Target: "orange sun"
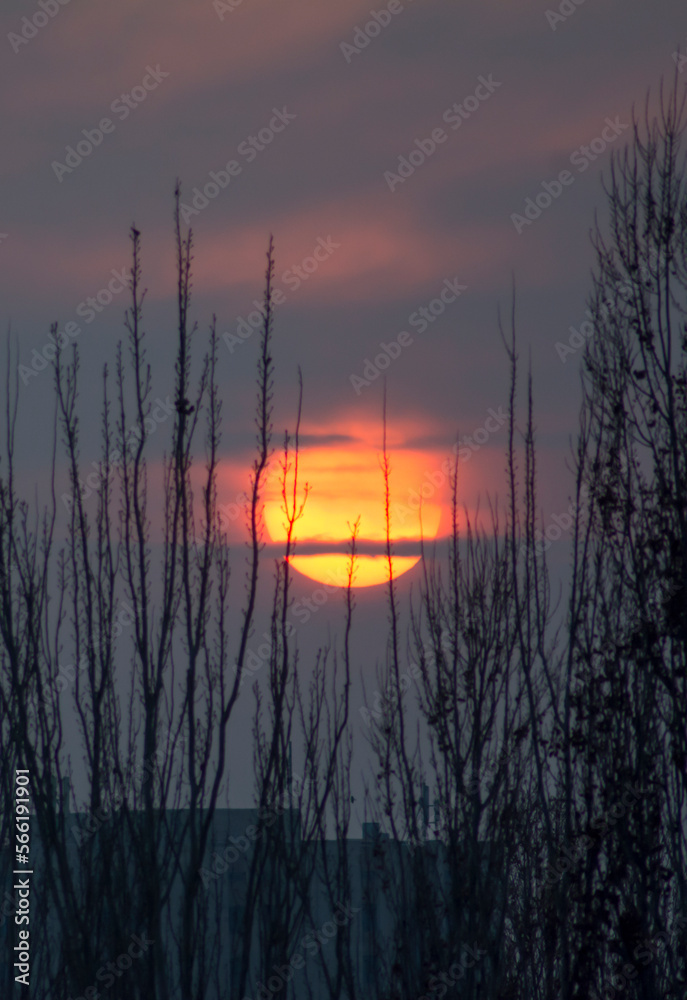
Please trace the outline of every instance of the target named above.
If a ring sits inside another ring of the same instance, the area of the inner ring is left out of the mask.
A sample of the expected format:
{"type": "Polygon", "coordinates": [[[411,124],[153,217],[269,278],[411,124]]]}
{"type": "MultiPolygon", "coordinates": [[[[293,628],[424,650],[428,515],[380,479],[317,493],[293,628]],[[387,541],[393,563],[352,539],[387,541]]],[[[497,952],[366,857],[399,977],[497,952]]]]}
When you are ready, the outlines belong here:
{"type": "MultiPolygon", "coordinates": [[[[295,524],[296,553],[290,560],[292,566],[305,576],[322,583],[339,586],[347,586],[350,558],[346,551],[354,522],[360,518],[353,586],[364,587],[385,583],[388,579],[388,561],[384,551],[386,536],[384,481],[378,450],[363,442],[301,448],[299,457],[298,480],[300,496],[307,481],[309,492],[302,516],[295,524]]],[[[439,483],[441,461],[426,452],[404,449],[390,451],[390,525],[392,542],[404,552],[391,558],[395,578],[411,569],[420,560],[420,540],[436,538],[442,514],[441,487],[426,484],[439,483]]],[[[265,525],[272,541],[283,543],[288,535],[280,488],[273,475],[265,494],[265,525]]],[[[292,489],[293,465],[288,473],[292,489]]]]}

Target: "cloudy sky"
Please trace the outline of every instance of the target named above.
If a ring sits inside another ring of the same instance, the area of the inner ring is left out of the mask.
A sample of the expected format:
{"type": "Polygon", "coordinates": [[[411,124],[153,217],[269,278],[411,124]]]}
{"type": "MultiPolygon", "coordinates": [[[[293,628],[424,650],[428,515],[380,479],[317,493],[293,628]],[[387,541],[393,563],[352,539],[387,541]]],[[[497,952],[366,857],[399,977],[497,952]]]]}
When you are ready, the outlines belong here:
{"type": "MultiPolygon", "coordinates": [[[[304,379],[304,460],[312,480],[313,534],[338,495],[337,517],[355,519],[379,485],[383,369],[398,503],[407,507],[426,481],[437,482],[456,435],[463,436],[462,499],[470,510],[486,494],[504,493],[503,408],[507,401],[507,363],[498,337],[497,308],[508,309],[514,281],[521,360],[533,370],[544,518],[566,509],[572,482],[566,465],[579,407],[579,352],[560,351],[584,319],[592,262],[589,234],[597,209],[603,222],[602,173],[630,135],[631,110],[675,72],[674,52],[687,43],[687,17],[679,0],[561,0],[463,0],[414,0],[323,2],[312,0],[116,0],[7,0],[3,6],[0,99],[3,119],[0,260],[4,318],[20,356],[21,463],[28,481],[44,479],[53,413],[45,351],[51,322],[68,328],[82,355],[82,412],[97,413],[101,365],[113,362],[127,298],[118,275],[129,266],[129,225],[142,231],[147,333],[157,397],[173,397],[174,304],[173,189],[180,178],[185,217],[195,231],[194,315],[204,336],[214,312],[223,338],[220,361],[225,423],[221,503],[231,504],[246,486],[249,465],[258,338],[248,332],[255,299],[260,300],[268,236],[274,233],[280,298],[275,327],[275,427],[293,425],[298,364],[304,379]]],[[[441,535],[447,524],[440,484],[428,498],[426,529],[441,535]]],[[[95,419],[84,420],[84,477],[98,456],[95,419]]],[[[367,609],[378,613],[381,588],[371,588],[367,609]]],[[[300,596],[312,592],[313,582],[300,577],[300,596]]],[[[366,536],[373,542],[379,529],[370,519],[366,536]]]]}

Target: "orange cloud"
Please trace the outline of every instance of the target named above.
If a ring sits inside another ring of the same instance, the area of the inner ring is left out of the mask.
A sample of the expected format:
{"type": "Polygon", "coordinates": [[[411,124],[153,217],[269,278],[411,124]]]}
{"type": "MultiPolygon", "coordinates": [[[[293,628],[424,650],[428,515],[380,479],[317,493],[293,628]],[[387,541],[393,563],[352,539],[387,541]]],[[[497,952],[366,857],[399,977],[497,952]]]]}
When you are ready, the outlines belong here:
{"type": "MultiPolygon", "coordinates": [[[[39,108],[43,113],[64,107],[105,112],[118,93],[136,85],[147,64],[160,62],[174,83],[160,90],[160,102],[178,102],[180,89],[188,93],[222,81],[235,84],[240,80],[304,61],[318,48],[329,47],[333,59],[338,55],[338,43],[352,35],[356,21],[370,10],[368,0],[347,0],[346,5],[314,3],[310,0],[292,0],[286,5],[265,0],[245,0],[221,20],[210,1],[190,5],[186,0],[122,0],[71,7],[61,12],[18,56],[40,55],[12,95],[5,89],[0,97],[2,111],[24,114],[39,108]]],[[[22,18],[6,16],[3,21],[7,31],[16,31],[22,18]]]]}
{"type": "MultiPolygon", "coordinates": [[[[276,286],[283,290],[287,301],[318,302],[373,302],[398,300],[399,288],[423,296],[445,277],[458,277],[471,287],[482,269],[482,282],[498,265],[494,249],[494,234],[482,226],[461,232],[459,236],[430,232],[414,214],[365,198],[295,209],[261,221],[220,230],[210,213],[221,210],[221,196],[198,218],[194,264],[194,288],[198,293],[237,289],[246,297],[246,309],[262,292],[266,248],[270,230],[276,235],[276,286]],[[319,238],[330,238],[338,246],[296,290],[286,276],[312,254],[319,238]],[[208,232],[206,221],[213,221],[208,232]]],[[[121,232],[110,235],[69,231],[62,234],[59,245],[36,226],[13,237],[15,252],[5,265],[16,287],[32,287],[32,273],[40,269],[44,293],[59,292],[62,299],[67,289],[79,300],[99,289],[113,267],[129,266],[130,245],[124,219],[121,232]]],[[[144,282],[153,298],[173,295],[175,287],[172,227],[164,231],[143,231],[142,249],[144,282]]],[[[231,323],[231,315],[219,319],[231,323]]]]}
{"type": "Polygon", "coordinates": [[[455,235],[433,231],[412,211],[365,191],[359,196],[311,206],[307,205],[272,216],[262,222],[219,232],[215,222],[210,232],[204,231],[205,218],[209,220],[212,207],[208,207],[206,217],[198,219],[195,286],[200,290],[209,291],[239,286],[259,292],[268,233],[275,234],[277,260],[276,279],[290,300],[292,291],[284,276],[312,253],[319,237],[330,238],[339,245],[293,293],[311,302],[397,300],[399,291],[423,293],[434,283],[456,275],[467,284],[482,283],[500,267],[494,227],[474,226],[455,235]]]}

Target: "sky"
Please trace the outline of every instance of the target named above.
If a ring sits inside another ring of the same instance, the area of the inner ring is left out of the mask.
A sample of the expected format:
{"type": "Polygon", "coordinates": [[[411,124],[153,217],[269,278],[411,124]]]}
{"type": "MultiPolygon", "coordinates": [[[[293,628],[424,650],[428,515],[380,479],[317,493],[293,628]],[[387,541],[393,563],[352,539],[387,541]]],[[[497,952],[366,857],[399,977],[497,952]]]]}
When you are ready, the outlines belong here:
{"type": "MultiPolygon", "coordinates": [[[[261,299],[267,242],[274,234],[279,304],[274,313],[276,440],[295,422],[298,366],[303,373],[303,468],[311,487],[310,556],[323,540],[344,545],[349,523],[362,513],[369,553],[381,537],[371,498],[381,486],[382,395],[385,380],[397,536],[410,537],[417,495],[425,486],[424,531],[441,537],[447,528],[445,460],[460,437],[461,501],[472,512],[489,497],[504,496],[508,363],[498,334],[498,309],[508,316],[514,287],[522,375],[532,368],[543,521],[567,511],[572,490],[570,451],[580,411],[580,351],[568,343],[585,319],[593,261],[589,230],[604,219],[603,173],[631,135],[632,112],[676,72],[675,52],[687,46],[687,17],[679,0],[518,0],[404,0],[322,3],[311,0],[117,0],[6,0],[0,19],[0,101],[3,123],[0,243],[3,319],[13,345],[12,372],[19,371],[19,462],[24,485],[46,482],[53,421],[48,332],[53,321],[79,345],[81,366],[83,478],[98,458],[97,422],[102,364],[113,365],[127,299],[122,278],[130,265],[129,226],[141,230],[147,340],[159,408],[151,449],[160,456],[170,427],[175,333],[173,190],[181,180],[183,216],[195,233],[193,308],[201,344],[214,312],[222,338],[219,365],[224,413],[220,504],[239,504],[252,458],[255,368],[259,343],[250,318],[261,299]]],[[[362,600],[363,635],[370,637],[383,607],[383,588],[372,586],[362,600]]],[[[295,596],[308,599],[314,580],[298,573],[295,596]]],[[[566,563],[566,533],[551,549],[552,560],[566,563]]],[[[418,567],[401,577],[404,596],[419,582],[418,567]]],[[[328,625],[335,594],[319,609],[317,620],[328,625]]],[[[274,502],[267,521],[277,542],[280,522],[274,502]]],[[[243,519],[236,517],[230,532],[240,544],[243,519]]]]}

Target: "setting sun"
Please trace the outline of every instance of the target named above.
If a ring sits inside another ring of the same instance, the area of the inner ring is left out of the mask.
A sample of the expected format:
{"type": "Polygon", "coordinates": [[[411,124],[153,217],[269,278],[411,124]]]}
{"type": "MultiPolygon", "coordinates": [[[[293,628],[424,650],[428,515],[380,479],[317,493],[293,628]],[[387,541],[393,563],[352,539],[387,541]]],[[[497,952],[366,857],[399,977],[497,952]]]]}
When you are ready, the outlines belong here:
{"type": "MultiPolygon", "coordinates": [[[[348,579],[349,557],[346,550],[355,520],[360,518],[353,586],[363,587],[383,584],[388,578],[388,562],[383,548],[386,538],[383,476],[378,449],[362,443],[303,448],[300,452],[298,478],[300,495],[307,481],[309,492],[302,516],[295,525],[294,536],[301,551],[290,558],[292,566],[307,577],[329,585],[346,586],[348,579]]],[[[431,497],[425,501],[419,492],[435,459],[420,451],[399,449],[390,453],[390,516],[392,542],[403,548],[404,554],[394,555],[392,561],[394,577],[407,572],[419,561],[421,538],[432,539],[437,536],[442,510],[440,491],[433,488],[431,497]]],[[[265,503],[265,523],[272,542],[286,541],[287,529],[280,489],[272,476],[265,503]]]]}

